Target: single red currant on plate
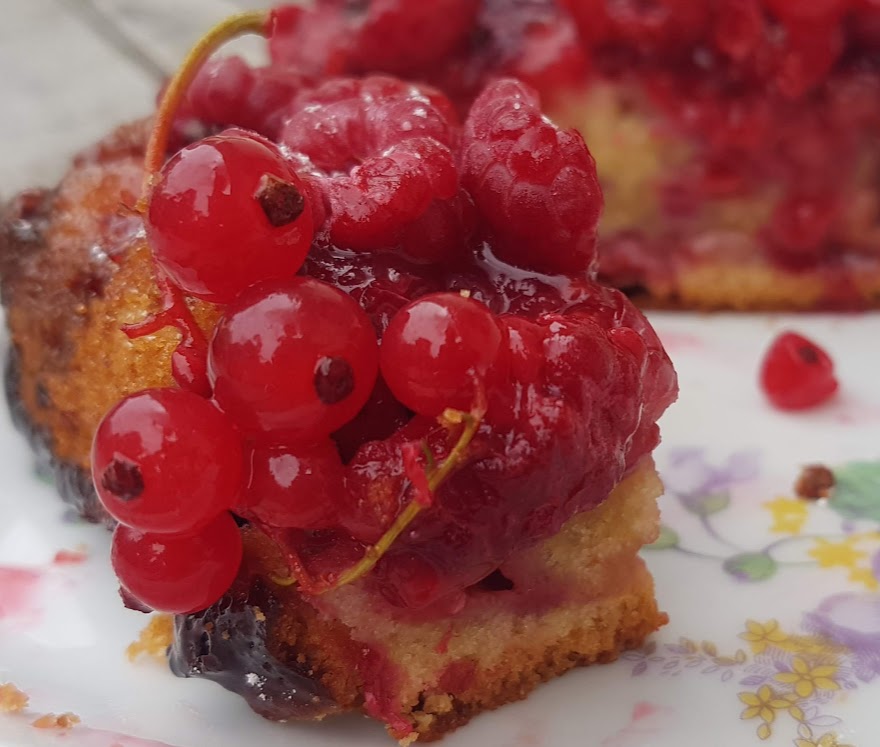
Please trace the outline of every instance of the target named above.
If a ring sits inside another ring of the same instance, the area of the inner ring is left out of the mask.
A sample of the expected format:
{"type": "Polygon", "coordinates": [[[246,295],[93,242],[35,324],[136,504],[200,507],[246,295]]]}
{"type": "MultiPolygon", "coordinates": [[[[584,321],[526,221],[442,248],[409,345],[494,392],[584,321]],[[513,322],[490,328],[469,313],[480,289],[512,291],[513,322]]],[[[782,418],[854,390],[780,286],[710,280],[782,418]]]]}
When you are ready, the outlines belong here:
{"type": "Polygon", "coordinates": [[[760,374],[761,385],[767,397],[775,407],[785,410],[802,410],[820,405],[829,400],[839,387],[834,373],[832,360],[824,350],[812,341],[794,332],[785,332],[777,337],[765,355],[760,374]]]}

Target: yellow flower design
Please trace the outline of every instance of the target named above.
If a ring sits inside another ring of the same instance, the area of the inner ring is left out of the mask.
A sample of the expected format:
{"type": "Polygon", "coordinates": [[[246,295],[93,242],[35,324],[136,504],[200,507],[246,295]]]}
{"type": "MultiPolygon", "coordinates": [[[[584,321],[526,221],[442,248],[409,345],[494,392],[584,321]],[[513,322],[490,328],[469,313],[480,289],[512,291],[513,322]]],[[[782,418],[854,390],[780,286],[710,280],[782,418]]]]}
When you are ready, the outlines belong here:
{"type": "Polygon", "coordinates": [[[855,568],[850,571],[849,580],[855,583],[863,584],[868,590],[876,590],[880,588],[880,584],[870,568],[855,568]]]}
{"type": "Polygon", "coordinates": [[[866,553],[855,548],[851,539],[847,539],[841,542],[835,542],[817,537],[814,547],[808,551],[809,555],[817,560],[819,566],[823,568],[842,567],[854,569],[860,560],[866,557],[866,553]]]}
{"type": "Polygon", "coordinates": [[[847,745],[840,743],[836,734],[830,732],[825,734],[820,737],[815,737],[810,727],[805,724],[801,724],[798,729],[799,738],[795,739],[794,743],[796,747],[851,747],[851,745],[847,745]]]}
{"type": "Polygon", "coordinates": [[[817,690],[836,690],[840,688],[839,684],[832,678],[837,671],[837,667],[833,665],[820,665],[811,668],[807,662],[802,657],[795,657],[792,662],[792,671],[775,674],[775,679],[779,682],[793,685],[794,692],[802,699],[808,698],[817,690]]]}
{"type": "Polygon", "coordinates": [[[763,503],[763,507],[770,511],[773,518],[772,532],[793,535],[800,534],[808,517],[808,509],[804,501],[782,497],[778,497],[772,501],[763,503]]]}
{"type": "Polygon", "coordinates": [[[765,651],[768,646],[778,645],[784,642],[788,639],[788,635],[783,631],[779,627],[778,621],[774,619],[765,623],[749,620],[746,621],[746,632],[739,635],[740,638],[749,642],[752,650],[755,654],[759,654],[765,651]]]}
{"type": "Polygon", "coordinates": [[[741,719],[748,720],[758,717],[762,721],[757,730],[757,734],[762,740],[766,740],[772,734],[771,725],[775,719],[777,710],[787,710],[792,704],[790,700],[780,697],[767,685],[763,685],[755,692],[742,692],[738,694],[739,699],[747,706],[741,713],[741,719]]]}

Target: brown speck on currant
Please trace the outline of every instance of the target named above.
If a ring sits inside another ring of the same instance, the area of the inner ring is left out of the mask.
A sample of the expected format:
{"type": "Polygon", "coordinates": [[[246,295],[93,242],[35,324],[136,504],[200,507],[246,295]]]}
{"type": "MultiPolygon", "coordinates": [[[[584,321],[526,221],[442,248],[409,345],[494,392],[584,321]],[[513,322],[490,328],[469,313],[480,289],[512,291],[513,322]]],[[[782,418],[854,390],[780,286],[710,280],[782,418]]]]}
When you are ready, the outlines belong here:
{"type": "Polygon", "coordinates": [[[337,404],[349,396],[354,388],[354,377],[352,368],[346,360],[336,357],[332,358],[324,357],[318,363],[316,367],[314,382],[316,393],[323,404],[328,405],[337,404]]]}
{"type": "Polygon", "coordinates": [[[298,219],[302,214],[305,208],[305,199],[295,185],[285,181],[271,174],[264,174],[255,196],[271,225],[277,227],[288,225],[298,219]]]}
{"type": "Polygon", "coordinates": [[[123,501],[131,501],[137,499],[144,491],[144,482],[140,467],[126,460],[114,459],[104,472],[102,476],[102,486],[108,491],[123,501]]]}

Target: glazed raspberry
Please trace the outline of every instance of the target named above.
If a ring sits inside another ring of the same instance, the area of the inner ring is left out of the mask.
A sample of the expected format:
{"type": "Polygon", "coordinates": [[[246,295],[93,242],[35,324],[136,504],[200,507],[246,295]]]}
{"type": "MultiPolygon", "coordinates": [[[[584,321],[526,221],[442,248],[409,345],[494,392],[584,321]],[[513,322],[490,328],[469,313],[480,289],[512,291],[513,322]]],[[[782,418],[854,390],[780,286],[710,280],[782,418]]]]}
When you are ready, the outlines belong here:
{"type": "Polygon", "coordinates": [[[333,526],[342,500],[344,474],[341,460],[334,444],[329,439],[310,445],[296,446],[280,445],[255,447],[250,454],[250,474],[243,498],[238,507],[243,515],[276,527],[290,527],[313,529],[333,526]]]}
{"type": "Polygon", "coordinates": [[[362,251],[393,249],[401,243],[404,231],[437,203],[451,200],[458,195],[458,181],[454,158],[450,149],[457,137],[451,105],[438,93],[389,78],[375,76],[361,80],[344,79],[330,82],[299,100],[280,136],[282,142],[293,151],[307,157],[326,177],[315,180],[324,193],[329,207],[328,225],[330,238],[337,246],[362,251]]]}
{"type": "Polygon", "coordinates": [[[374,0],[366,5],[364,18],[358,19],[352,52],[352,66],[365,72],[380,70],[397,74],[409,74],[441,62],[470,32],[480,4],[478,0],[434,0],[430,2],[414,3],[409,0],[374,0]]]}
{"type": "Polygon", "coordinates": [[[469,411],[486,395],[487,377],[498,357],[502,338],[498,324],[489,310],[478,302],[457,294],[445,293],[425,296],[401,310],[392,320],[383,337],[380,360],[383,376],[397,399],[414,411],[427,416],[439,415],[446,407],[469,411]]]}
{"type": "Polygon", "coordinates": [[[305,202],[304,189],[298,176],[276,148],[263,139],[235,132],[230,134],[207,138],[180,151],[165,165],[151,193],[146,224],[147,234],[156,261],[178,286],[189,294],[214,302],[229,302],[243,289],[260,280],[293,276],[302,264],[311,241],[313,232],[311,213],[305,202]]]}
{"type": "Polygon", "coordinates": [[[766,29],[763,13],[759,0],[721,0],[718,5],[714,26],[714,42],[716,47],[736,61],[745,60],[755,49],[761,41],[766,29]]]}
{"type": "Polygon", "coordinates": [[[663,53],[667,55],[683,52],[695,43],[701,40],[710,21],[711,3],[682,0],[621,0],[612,3],[607,0],[563,0],[578,22],[582,35],[595,44],[624,44],[643,54],[663,53]]]}
{"type": "Polygon", "coordinates": [[[368,317],[350,297],[329,285],[310,278],[299,277],[288,281],[260,284],[245,291],[230,305],[216,327],[209,351],[209,372],[217,402],[242,428],[252,433],[271,433],[271,437],[286,442],[313,442],[326,436],[352,419],[368,399],[377,375],[378,351],[376,336],[368,317]]]}
{"type": "Polygon", "coordinates": [[[793,99],[799,98],[825,80],[843,51],[843,34],[838,24],[818,23],[807,25],[797,25],[787,30],[785,45],[780,55],[775,80],[779,91],[786,96],[793,99]]]}
{"type": "Polygon", "coordinates": [[[777,337],[765,355],[761,369],[761,385],[767,397],[774,406],[786,410],[797,410],[810,408],[826,402],[838,390],[838,383],[834,375],[833,363],[825,351],[813,342],[796,333],[786,332],[777,337]]]}
{"type": "Polygon", "coordinates": [[[560,130],[541,114],[536,93],[514,80],[503,80],[488,86],[474,104],[465,124],[461,158],[462,182],[472,194],[496,253],[501,259],[521,267],[554,273],[577,273],[589,269],[596,259],[596,229],[603,202],[594,162],[581,136],[577,132],[560,130]]]}
{"type": "Polygon", "coordinates": [[[151,389],[129,396],[114,407],[99,424],[92,448],[92,470],[97,493],[106,510],[121,523],[143,531],[175,534],[191,530],[229,509],[237,498],[242,485],[243,457],[239,436],[229,420],[208,401],[190,392],[174,389],[151,389]]]}
{"type": "Polygon", "coordinates": [[[203,609],[211,605],[228,590],[238,571],[242,556],[242,543],[238,527],[230,514],[224,513],[196,532],[183,535],[149,534],[119,524],[114,533],[111,554],[111,562],[122,587],[143,604],[155,610],[175,614],[185,614],[203,609]]]}
{"type": "Polygon", "coordinates": [[[352,36],[344,4],[333,0],[323,0],[308,7],[301,5],[282,5],[272,11],[272,30],[268,38],[270,56],[273,64],[294,67],[308,77],[318,79],[341,74],[348,69],[352,36]]]}
{"type": "Polygon", "coordinates": [[[198,73],[187,93],[186,112],[206,124],[222,126],[234,125],[249,130],[255,131],[272,138],[276,137],[280,128],[286,111],[294,99],[307,85],[307,80],[298,70],[280,65],[252,68],[240,57],[234,56],[210,61],[198,73]]]}

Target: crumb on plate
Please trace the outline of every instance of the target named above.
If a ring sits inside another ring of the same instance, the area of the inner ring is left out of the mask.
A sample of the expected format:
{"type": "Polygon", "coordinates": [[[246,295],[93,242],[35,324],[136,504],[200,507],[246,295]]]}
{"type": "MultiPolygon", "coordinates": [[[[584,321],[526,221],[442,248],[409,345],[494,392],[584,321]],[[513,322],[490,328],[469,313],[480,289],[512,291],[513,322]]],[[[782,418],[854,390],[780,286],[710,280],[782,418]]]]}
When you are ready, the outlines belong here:
{"type": "Polygon", "coordinates": [[[41,729],[68,729],[80,723],[80,718],[74,713],[67,712],[59,715],[51,713],[40,716],[32,722],[32,726],[41,729]]]}
{"type": "Polygon", "coordinates": [[[0,684],[0,713],[17,713],[22,711],[27,707],[29,700],[29,696],[11,683],[0,684]]]}
{"type": "Polygon", "coordinates": [[[126,654],[130,661],[134,661],[143,655],[158,659],[164,659],[167,649],[172,644],[173,630],[173,619],[171,615],[165,614],[154,614],[149,622],[141,632],[137,641],[131,643],[126,650],[126,654]]]}

